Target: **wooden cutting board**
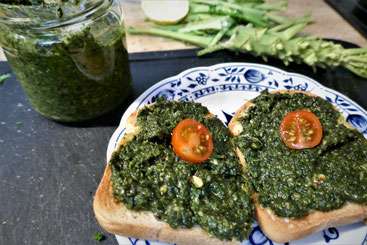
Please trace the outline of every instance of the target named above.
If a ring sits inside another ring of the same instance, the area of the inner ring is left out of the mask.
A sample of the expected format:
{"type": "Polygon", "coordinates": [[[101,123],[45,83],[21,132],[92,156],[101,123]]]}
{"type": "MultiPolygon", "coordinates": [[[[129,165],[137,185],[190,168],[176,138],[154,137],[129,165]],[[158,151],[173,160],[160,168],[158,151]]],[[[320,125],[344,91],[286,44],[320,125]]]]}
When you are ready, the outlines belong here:
{"type": "MultiPolygon", "coordinates": [[[[286,15],[291,17],[304,14],[308,11],[312,11],[312,15],[315,19],[315,23],[309,25],[304,29],[302,33],[308,33],[312,35],[325,38],[342,40],[362,46],[367,46],[367,40],[332,8],[327,3],[322,0],[309,0],[305,1],[299,0],[288,0],[288,5],[286,15]]],[[[143,35],[133,35],[127,34],[127,40],[128,50],[130,53],[139,52],[169,50],[186,49],[194,47],[180,42],[171,40],[166,38],[143,35]]],[[[126,27],[133,26],[139,28],[148,28],[149,26],[145,19],[145,15],[141,9],[139,0],[121,0],[124,10],[126,27]]],[[[267,2],[278,2],[282,0],[267,0],[267,2]]]]}
{"type": "MultiPolygon", "coordinates": [[[[302,33],[308,33],[319,37],[333,39],[342,40],[362,46],[367,46],[367,39],[364,37],[355,29],[332,8],[322,0],[309,0],[305,1],[299,0],[288,0],[288,5],[286,15],[291,16],[298,16],[312,10],[312,15],[315,19],[315,23],[307,26],[302,33]]],[[[143,35],[133,35],[127,34],[127,44],[129,53],[139,52],[172,50],[189,49],[195,47],[178,41],[174,41],[166,38],[143,35]]],[[[145,20],[145,16],[140,7],[140,0],[120,0],[122,4],[124,11],[125,26],[128,28],[130,26],[141,28],[149,27],[148,23],[145,20]]],[[[0,61],[6,60],[0,47],[0,61]]],[[[281,0],[267,0],[267,2],[275,2],[281,0]]]]}

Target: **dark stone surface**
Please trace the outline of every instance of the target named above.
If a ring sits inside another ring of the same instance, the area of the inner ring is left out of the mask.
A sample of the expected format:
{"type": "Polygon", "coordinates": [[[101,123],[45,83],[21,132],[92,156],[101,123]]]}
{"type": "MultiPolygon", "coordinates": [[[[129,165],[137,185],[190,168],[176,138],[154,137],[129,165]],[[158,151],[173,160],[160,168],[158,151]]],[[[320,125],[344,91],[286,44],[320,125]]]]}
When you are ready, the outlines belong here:
{"type": "Polygon", "coordinates": [[[333,8],[357,30],[366,38],[367,38],[367,1],[365,0],[351,0],[347,1],[343,0],[325,0],[326,4],[327,3],[333,8]]]}
{"type": "MultiPolygon", "coordinates": [[[[244,55],[235,55],[223,52],[203,57],[196,57],[196,50],[176,51],[134,54],[130,56],[135,89],[128,100],[113,112],[89,122],[68,124],[61,124],[42,117],[30,107],[24,94],[14,75],[0,86],[0,244],[98,244],[94,239],[94,233],[98,232],[107,236],[101,244],[117,244],[114,236],[104,231],[98,224],[94,216],[92,204],[94,195],[106,165],[106,151],[109,140],[117,126],[123,113],[132,101],[156,82],[192,67],[205,66],[226,62],[249,62],[264,63],[262,59],[244,55]],[[19,126],[16,122],[23,122],[19,126]]],[[[366,109],[367,105],[367,80],[356,76],[343,68],[320,70],[314,74],[310,68],[302,65],[293,65],[286,67],[279,61],[271,59],[268,64],[292,72],[302,73],[346,95],[366,109]]],[[[11,71],[9,65],[5,62],[0,62],[0,75],[11,71]]]]}

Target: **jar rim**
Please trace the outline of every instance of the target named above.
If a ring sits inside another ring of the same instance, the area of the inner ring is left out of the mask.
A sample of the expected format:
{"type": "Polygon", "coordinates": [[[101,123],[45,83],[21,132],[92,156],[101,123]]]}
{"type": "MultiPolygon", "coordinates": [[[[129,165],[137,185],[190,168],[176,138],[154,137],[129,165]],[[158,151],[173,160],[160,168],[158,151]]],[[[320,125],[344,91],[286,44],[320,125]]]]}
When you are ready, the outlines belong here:
{"type": "Polygon", "coordinates": [[[25,27],[40,28],[42,29],[47,28],[55,28],[63,26],[66,26],[81,22],[104,11],[110,7],[115,0],[84,0],[79,4],[67,3],[69,2],[41,5],[12,5],[0,3],[0,24],[3,23],[11,25],[14,24],[21,25],[25,27]]]}

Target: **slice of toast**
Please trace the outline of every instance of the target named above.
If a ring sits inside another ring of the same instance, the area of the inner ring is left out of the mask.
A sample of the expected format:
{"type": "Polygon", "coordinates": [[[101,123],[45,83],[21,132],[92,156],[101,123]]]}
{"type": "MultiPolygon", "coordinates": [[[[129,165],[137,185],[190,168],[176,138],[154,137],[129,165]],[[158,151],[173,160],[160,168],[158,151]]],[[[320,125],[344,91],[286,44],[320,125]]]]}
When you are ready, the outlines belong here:
{"type": "Polygon", "coordinates": [[[213,244],[216,245],[232,245],[239,244],[239,242],[226,242],[212,237],[202,229],[198,227],[190,228],[192,229],[181,228],[173,229],[166,223],[155,218],[152,212],[146,211],[138,211],[128,210],[124,204],[116,200],[113,196],[113,192],[112,183],[110,179],[111,173],[109,165],[107,165],[105,171],[94,198],[93,206],[95,215],[99,224],[108,232],[113,234],[141,239],[156,240],[178,244],[189,245],[213,244]]]}
{"type": "MultiPolygon", "coordinates": [[[[111,175],[111,170],[109,165],[107,164],[101,181],[95,195],[93,206],[96,217],[100,225],[107,231],[114,234],[142,239],[156,240],[178,244],[189,245],[215,244],[232,245],[239,244],[239,241],[223,241],[213,237],[197,225],[192,228],[172,228],[166,223],[157,219],[153,213],[148,211],[135,211],[127,209],[124,203],[117,201],[114,197],[112,183],[110,179],[111,175]]],[[[138,111],[138,109],[127,118],[127,133],[119,145],[123,147],[134,135],[139,133],[140,129],[137,121],[138,111]]],[[[214,117],[214,115],[209,113],[207,117],[214,117]]]]}
{"type": "MultiPolygon", "coordinates": [[[[367,205],[361,205],[348,202],[342,207],[338,209],[326,212],[316,211],[309,212],[307,215],[301,218],[289,218],[277,216],[269,207],[262,207],[258,201],[258,196],[262,193],[253,193],[253,198],[255,205],[255,215],[261,229],[265,235],[275,242],[284,243],[300,239],[329,227],[349,224],[365,220],[367,219],[367,205]]],[[[240,135],[244,127],[238,119],[246,115],[250,107],[257,105],[251,101],[249,101],[239,108],[229,124],[229,129],[233,137],[240,135]]],[[[239,157],[244,170],[246,171],[246,162],[244,154],[237,147],[236,151],[239,157]]],[[[287,93],[291,94],[298,93],[303,93],[312,96],[317,96],[307,92],[301,91],[280,90],[271,93],[287,93]]],[[[347,128],[353,128],[352,126],[344,120],[338,120],[339,123],[343,123],[347,128]]]]}

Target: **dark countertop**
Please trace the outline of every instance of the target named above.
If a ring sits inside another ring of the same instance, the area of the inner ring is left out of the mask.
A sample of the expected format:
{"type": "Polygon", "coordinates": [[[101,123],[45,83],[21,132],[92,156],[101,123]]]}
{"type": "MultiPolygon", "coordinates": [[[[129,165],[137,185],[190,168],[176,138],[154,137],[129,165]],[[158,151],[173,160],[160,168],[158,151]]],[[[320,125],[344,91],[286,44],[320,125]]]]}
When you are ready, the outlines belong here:
{"type": "Polygon", "coordinates": [[[367,36],[367,24],[366,20],[367,16],[367,1],[363,0],[352,0],[348,1],[338,0],[324,0],[333,8],[357,30],[366,38],[367,36]]]}
{"type": "MultiPolygon", "coordinates": [[[[132,101],[153,84],[165,78],[176,74],[191,67],[211,65],[226,62],[249,62],[264,63],[261,59],[243,55],[238,56],[224,52],[200,58],[196,57],[195,50],[176,51],[131,54],[130,58],[134,84],[134,90],[128,100],[115,111],[95,120],[83,123],[63,124],[43,118],[30,107],[22,90],[14,75],[0,87],[0,160],[0,244],[98,244],[94,239],[94,232],[102,233],[108,237],[99,244],[117,244],[114,236],[104,231],[98,224],[94,216],[92,204],[94,195],[105,168],[107,144],[117,126],[123,113],[132,101]],[[19,126],[16,122],[23,122],[19,126]]],[[[366,109],[367,105],[367,80],[356,76],[342,68],[321,70],[313,74],[311,68],[300,65],[283,66],[281,62],[271,59],[268,64],[292,72],[297,72],[313,78],[321,83],[346,95],[366,109]]],[[[0,74],[11,72],[9,65],[5,62],[0,62],[0,74]]]]}

